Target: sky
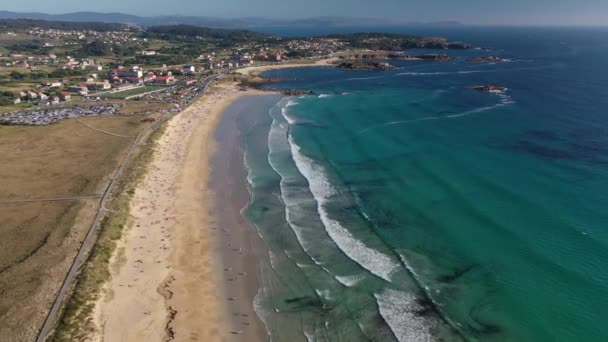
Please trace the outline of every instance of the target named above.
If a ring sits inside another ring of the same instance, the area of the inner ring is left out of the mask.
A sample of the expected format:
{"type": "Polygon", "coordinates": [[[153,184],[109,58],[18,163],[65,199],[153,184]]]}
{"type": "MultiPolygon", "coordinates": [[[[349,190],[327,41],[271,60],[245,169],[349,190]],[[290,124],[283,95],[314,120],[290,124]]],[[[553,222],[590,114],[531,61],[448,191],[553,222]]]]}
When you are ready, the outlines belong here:
{"type": "Polygon", "coordinates": [[[170,15],[174,14],[233,18],[248,17],[283,18],[287,19],[326,16],[364,17],[383,18],[405,22],[455,20],[468,24],[532,25],[608,25],[608,0],[374,0],[200,0],[112,0],[94,1],[72,0],[0,0],[0,10],[23,12],[66,13],[77,11],[118,12],[143,16],[170,15]]]}

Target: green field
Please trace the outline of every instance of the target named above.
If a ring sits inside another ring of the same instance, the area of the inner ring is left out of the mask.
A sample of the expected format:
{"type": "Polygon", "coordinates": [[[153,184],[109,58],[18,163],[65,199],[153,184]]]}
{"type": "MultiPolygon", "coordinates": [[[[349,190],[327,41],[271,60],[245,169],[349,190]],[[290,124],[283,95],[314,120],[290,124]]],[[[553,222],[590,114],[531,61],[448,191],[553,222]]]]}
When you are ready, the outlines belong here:
{"type": "Polygon", "coordinates": [[[102,97],[109,98],[122,99],[126,98],[130,96],[138,95],[158,90],[163,89],[168,87],[160,86],[144,86],[142,87],[136,88],[107,94],[103,94],[102,97]]]}

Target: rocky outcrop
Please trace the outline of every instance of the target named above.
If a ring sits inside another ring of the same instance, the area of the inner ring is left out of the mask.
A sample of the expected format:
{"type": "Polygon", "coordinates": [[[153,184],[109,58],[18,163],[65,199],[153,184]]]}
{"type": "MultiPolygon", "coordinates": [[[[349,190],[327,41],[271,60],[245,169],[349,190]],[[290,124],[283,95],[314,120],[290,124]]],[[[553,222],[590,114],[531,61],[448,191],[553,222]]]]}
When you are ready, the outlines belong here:
{"type": "Polygon", "coordinates": [[[379,52],[368,53],[364,53],[346,54],[339,57],[345,60],[372,60],[376,61],[381,60],[417,60],[440,61],[446,61],[452,59],[447,54],[443,53],[433,54],[415,55],[411,55],[403,53],[386,51],[377,51],[379,52]]]}
{"type": "Polygon", "coordinates": [[[285,90],[280,90],[281,94],[288,96],[293,96],[310,95],[314,93],[312,91],[293,89],[289,89],[285,90]]]}
{"type": "Polygon", "coordinates": [[[462,42],[449,42],[446,44],[446,48],[449,49],[471,49],[472,47],[472,45],[462,42]]]}
{"type": "Polygon", "coordinates": [[[468,88],[470,89],[482,92],[486,92],[501,93],[507,90],[508,88],[504,86],[492,85],[484,85],[480,86],[473,86],[468,88]]]}
{"type": "Polygon", "coordinates": [[[423,55],[419,55],[415,56],[417,59],[431,61],[447,61],[451,59],[447,54],[425,54],[423,55]]]}
{"type": "Polygon", "coordinates": [[[505,62],[510,60],[501,57],[489,55],[487,56],[481,56],[467,59],[466,62],[488,63],[505,62]]]}
{"type": "Polygon", "coordinates": [[[345,61],[337,65],[338,68],[348,70],[392,70],[396,68],[388,63],[379,61],[359,60],[353,61],[345,61]]]}

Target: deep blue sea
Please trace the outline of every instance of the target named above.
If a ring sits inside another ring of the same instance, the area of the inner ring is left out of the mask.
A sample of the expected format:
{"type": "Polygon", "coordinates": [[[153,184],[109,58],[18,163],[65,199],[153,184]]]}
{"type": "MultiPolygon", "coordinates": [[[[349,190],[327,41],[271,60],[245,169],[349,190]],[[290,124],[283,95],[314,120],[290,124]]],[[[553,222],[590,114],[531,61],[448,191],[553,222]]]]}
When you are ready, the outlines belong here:
{"type": "MultiPolygon", "coordinates": [[[[432,341],[608,341],[608,64],[608,29],[574,28],[417,28],[400,32],[446,37],[494,50],[446,51],[456,59],[450,62],[396,61],[397,71],[345,71],[330,67],[287,69],[268,72],[264,76],[284,79],[273,87],[311,90],[315,95],[283,98],[278,104],[242,122],[245,157],[252,199],[244,215],[255,225],[269,250],[271,265],[261,273],[262,287],[255,304],[274,341],[432,341]],[[511,61],[493,64],[468,63],[465,58],[486,54],[499,55],[511,61]],[[505,93],[481,93],[466,87],[491,83],[508,87],[505,93]]],[[[295,35],[327,32],[291,32],[295,35]]]]}

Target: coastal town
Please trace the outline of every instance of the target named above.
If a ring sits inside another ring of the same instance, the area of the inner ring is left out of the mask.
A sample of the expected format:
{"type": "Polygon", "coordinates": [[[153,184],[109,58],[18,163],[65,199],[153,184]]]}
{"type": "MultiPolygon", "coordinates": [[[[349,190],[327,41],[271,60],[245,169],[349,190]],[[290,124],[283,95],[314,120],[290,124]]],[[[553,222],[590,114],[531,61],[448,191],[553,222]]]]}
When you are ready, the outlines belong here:
{"type": "MultiPolygon", "coordinates": [[[[22,20],[1,20],[0,37],[0,124],[25,124],[36,125],[53,123],[60,119],[101,112],[109,103],[132,101],[156,101],[168,105],[165,110],[178,111],[184,107],[184,97],[191,98],[200,84],[218,74],[229,74],[240,68],[260,65],[301,61],[364,49],[385,49],[399,43],[403,47],[428,46],[446,48],[469,48],[465,43],[455,43],[439,38],[414,40],[410,37],[360,36],[330,36],[294,39],[287,39],[250,32],[244,35],[239,31],[201,28],[182,25],[145,28],[131,25],[96,23],[62,23],[22,20]],[[82,105],[89,109],[78,109],[82,105]]],[[[434,55],[410,56],[396,51],[387,58],[402,59],[443,61],[449,58],[441,52],[434,55]]],[[[371,69],[385,70],[393,68],[389,63],[375,63],[366,65],[371,69]]],[[[346,68],[362,68],[365,64],[346,63],[340,66],[346,68]]],[[[360,54],[352,54],[353,58],[358,59],[360,54]]]]}
{"type": "MultiPolygon", "coordinates": [[[[172,274],[169,250],[179,238],[191,242],[194,226],[172,236],[174,221],[167,213],[181,211],[168,197],[179,196],[176,189],[193,189],[208,182],[204,173],[183,177],[185,168],[202,171],[210,161],[213,132],[224,109],[242,96],[268,94],[294,96],[309,94],[311,90],[293,89],[274,90],[267,84],[280,81],[260,76],[265,70],[301,66],[330,66],[348,70],[393,70],[393,61],[418,61],[422,63],[439,63],[451,60],[445,50],[471,48],[468,44],[449,41],[443,38],[422,38],[409,35],[381,34],[358,34],[295,38],[285,38],[244,30],[217,29],[185,25],[148,26],[87,22],[59,22],[25,19],[0,19],[0,149],[5,161],[0,173],[7,181],[0,191],[0,213],[6,221],[1,239],[12,242],[4,254],[0,254],[0,287],[5,295],[0,297],[0,340],[9,340],[18,334],[28,340],[84,340],[89,333],[99,331],[97,326],[92,326],[90,305],[105,298],[100,286],[109,281],[109,273],[118,240],[132,228],[140,237],[128,241],[138,243],[145,238],[151,245],[126,258],[126,264],[137,264],[137,277],[142,276],[140,266],[152,264],[149,251],[155,250],[154,267],[172,274]],[[436,53],[417,54],[413,50],[419,48],[436,49],[436,53]],[[145,180],[145,193],[136,186],[145,180]],[[142,202],[141,194],[155,200],[142,202]],[[144,221],[131,208],[145,215],[144,221]]],[[[131,291],[148,291],[150,298],[161,295],[165,300],[153,300],[159,306],[149,318],[161,321],[167,341],[180,332],[172,326],[177,311],[167,311],[174,316],[167,319],[165,306],[176,284],[141,288],[127,274],[128,287],[113,288],[117,299],[134,298],[131,291]]],[[[233,302],[243,321],[216,333],[252,337],[258,327],[253,319],[256,314],[248,302],[233,302]]],[[[138,303],[116,313],[108,326],[123,323],[122,315],[142,314],[138,303]]],[[[178,249],[197,260],[208,257],[208,252],[188,243],[178,249]]],[[[214,210],[200,197],[187,215],[210,213],[214,210]]],[[[242,279],[256,271],[242,266],[237,275],[242,279]]],[[[193,305],[200,311],[211,302],[198,295],[200,301],[193,305]]],[[[160,273],[146,272],[154,284],[169,278],[155,279],[160,273]]],[[[196,313],[216,320],[216,313],[206,310],[196,313]]],[[[203,278],[199,267],[189,273],[192,278],[203,278]]],[[[239,256],[245,255],[244,248],[230,248],[239,256]]],[[[197,227],[207,223],[202,219],[196,221],[197,227]]],[[[204,327],[196,325],[201,337],[204,327]]],[[[181,310],[183,305],[169,304],[181,310]]]]}
{"type": "Polygon", "coordinates": [[[608,119],[608,72],[608,0],[498,1],[260,1],[26,0],[3,2],[0,19],[0,342],[322,342],[607,341],[608,255],[608,119]]]}

